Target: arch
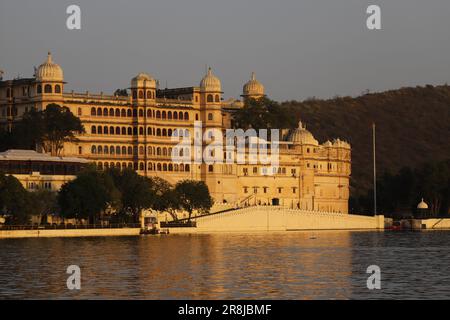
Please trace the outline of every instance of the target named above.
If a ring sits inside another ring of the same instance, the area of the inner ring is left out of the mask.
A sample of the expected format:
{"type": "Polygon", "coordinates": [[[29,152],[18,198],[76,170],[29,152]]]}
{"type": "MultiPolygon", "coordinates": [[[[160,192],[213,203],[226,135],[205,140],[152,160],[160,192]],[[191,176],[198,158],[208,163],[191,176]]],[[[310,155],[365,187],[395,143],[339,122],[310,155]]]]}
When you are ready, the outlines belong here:
{"type": "Polygon", "coordinates": [[[132,129],[133,128],[129,127],[127,129],[127,135],[132,135],[132,129]]]}
{"type": "Polygon", "coordinates": [[[126,127],[122,127],[121,130],[121,135],[126,135],[127,134],[126,129],[126,127]]]}
{"type": "Polygon", "coordinates": [[[150,90],[147,90],[147,99],[153,98],[152,97],[152,95],[150,90]]]}
{"type": "Polygon", "coordinates": [[[161,115],[162,119],[166,119],[167,118],[166,111],[162,111],[162,117],[161,115]]]}
{"type": "Polygon", "coordinates": [[[95,107],[92,107],[91,110],[91,116],[96,116],[96,111],[95,107]]]}
{"type": "Polygon", "coordinates": [[[97,149],[95,145],[91,146],[91,152],[92,154],[96,154],[97,153],[97,149]]]}
{"type": "Polygon", "coordinates": [[[152,135],[152,129],[153,128],[149,127],[147,129],[147,135],[152,135]]]}
{"type": "Polygon", "coordinates": [[[50,84],[46,84],[44,87],[44,93],[52,93],[52,86],[50,84]]]}
{"type": "Polygon", "coordinates": [[[116,135],[120,135],[121,133],[121,128],[120,127],[116,127],[115,129],[115,133],[116,135]]]}
{"type": "Polygon", "coordinates": [[[190,113],[186,112],[184,114],[184,120],[189,120],[189,114],[190,113]]]}
{"type": "Polygon", "coordinates": [[[102,116],[103,112],[102,114],[102,109],[101,108],[97,108],[97,116],[102,116]]]}
{"type": "Polygon", "coordinates": [[[96,134],[97,130],[96,131],[96,126],[91,126],[91,134],[96,134]]]}
{"type": "Polygon", "coordinates": [[[152,113],[150,109],[148,110],[147,111],[147,117],[150,118],[152,117],[152,113]]]}
{"type": "Polygon", "coordinates": [[[103,108],[103,116],[108,116],[108,110],[105,106],[105,108],[103,108]]]}
{"type": "Polygon", "coordinates": [[[161,171],[161,163],[158,163],[157,166],[157,171],[161,171]]]}
{"type": "Polygon", "coordinates": [[[158,110],[156,113],[156,118],[159,119],[161,118],[161,112],[158,110]]]}
{"type": "Polygon", "coordinates": [[[163,156],[167,156],[167,148],[165,147],[163,147],[162,152],[163,156]]]}
{"type": "Polygon", "coordinates": [[[190,130],[186,129],[184,131],[184,137],[189,137],[189,131],[190,130]]]}
{"type": "Polygon", "coordinates": [[[120,146],[116,146],[115,151],[116,154],[119,155],[121,154],[121,150],[120,146]]]}
{"type": "Polygon", "coordinates": [[[122,154],[125,155],[127,154],[127,148],[124,146],[122,146],[121,151],[122,154]]]}
{"type": "Polygon", "coordinates": [[[212,113],[208,113],[208,120],[211,120],[209,121],[213,120],[213,114],[212,113]]]}
{"type": "Polygon", "coordinates": [[[114,135],[115,131],[113,126],[110,126],[109,129],[109,133],[112,135],[114,135]]]}
{"type": "Polygon", "coordinates": [[[168,171],[173,171],[173,166],[170,162],[168,166],[168,171]]]}
{"type": "Polygon", "coordinates": [[[115,154],[115,150],[114,146],[110,146],[109,151],[110,154],[113,155],[115,154]]]}
{"type": "Polygon", "coordinates": [[[103,153],[105,154],[109,154],[109,150],[108,146],[104,146],[103,149],[103,153]]]}
{"type": "Polygon", "coordinates": [[[217,93],[215,96],[215,102],[220,102],[220,97],[217,93]]]}
{"type": "Polygon", "coordinates": [[[139,146],[139,155],[144,155],[144,147],[143,146],[139,146]]]}
{"type": "Polygon", "coordinates": [[[170,137],[172,137],[172,129],[169,128],[167,132],[167,135],[170,137]]]}
{"type": "Polygon", "coordinates": [[[143,171],[144,169],[144,164],[145,163],[141,162],[139,164],[139,170],[143,171]]]}
{"type": "Polygon", "coordinates": [[[183,120],[183,113],[180,111],[178,114],[178,116],[179,120],[183,120]]]}
{"type": "Polygon", "coordinates": [[[119,116],[123,117],[126,117],[126,110],[125,109],[121,109],[121,115],[119,116]]]}
{"type": "Polygon", "coordinates": [[[139,127],[139,135],[144,135],[144,131],[143,127],[139,127]]]}
{"type": "Polygon", "coordinates": [[[139,90],[138,96],[139,94],[139,99],[143,99],[144,97],[144,92],[141,90],[139,90]]]}
{"type": "Polygon", "coordinates": [[[120,110],[121,109],[117,108],[115,110],[115,117],[120,117],[120,110]]]}
{"type": "Polygon", "coordinates": [[[176,112],[173,113],[173,118],[174,120],[178,120],[178,113],[176,112]]]}
{"type": "Polygon", "coordinates": [[[97,131],[98,134],[103,134],[103,130],[102,126],[98,126],[97,131]]]}
{"type": "Polygon", "coordinates": [[[167,136],[167,131],[164,127],[162,130],[162,136],[167,136]]]}
{"type": "Polygon", "coordinates": [[[163,171],[167,171],[167,165],[165,162],[163,165],[163,171]]]}
{"type": "Polygon", "coordinates": [[[199,119],[199,115],[197,114],[195,114],[195,120],[198,121],[199,119]]]}
{"type": "Polygon", "coordinates": [[[161,136],[161,130],[159,127],[156,132],[157,137],[158,136],[161,136]]]}
{"type": "Polygon", "coordinates": [[[109,110],[109,115],[110,117],[114,117],[114,110],[115,109],[111,108],[109,110]]]}
{"type": "Polygon", "coordinates": [[[132,117],[132,113],[131,109],[128,109],[127,112],[127,117],[132,117]]]}
{"type": "Polygon", "coordinates": [[[137,110],[135,109],[133,109],[132,112],[134,118],[138,117],[137,116],[137,110]]]}
{"type": "Polygon", "coordinates": [[[213,95],[212,94],[208,94],[207,97],[207,102],[210,103],[214,101],[213,99],[213,95]]]}
{"type": "Polygon", "coordinates": [[[108,134],[108,126],[104,126],[103,128],[103,132],[104,134],[108,134]]]}
{"type": "Polygon", "coordinates": [[[137,127],[133,127],[133,135],[137,135],[138,133],[138,128],[137,127]]]}
{"type": "Polygon", "coordinates": [[[185,172],[189,172],[190,171],[190,167],[189,164],[186,164],[185,167],[185,172]]]}
{"type": "Polygon", "coordinates": [[[132,155],[133,151],[132,147],[130,145],[127,150],[128,155],[132,155]]]}
{"type": "Polygon", "coordinates": [[[139,109],[139,117],[144,117],[144,113],[143,109],[139,109]]]}
{"type": "Polygon", "coordinates": [[[172,112],[170,111],[168,111],[167,116],[167,117],[170,121],[172,118],[172,112]]]}
{"type": "Polygon", "coordinates": [[[99,145],[97,148],[97,152],[98,154],[102,154],[103,153],[103,149],[102,146],[99,145]]]}
{"type": "Polygon", "coordinates": [[[157,156],[161,156],[161,149],[159,146],[156,150],[156,154],[157,156]]]}

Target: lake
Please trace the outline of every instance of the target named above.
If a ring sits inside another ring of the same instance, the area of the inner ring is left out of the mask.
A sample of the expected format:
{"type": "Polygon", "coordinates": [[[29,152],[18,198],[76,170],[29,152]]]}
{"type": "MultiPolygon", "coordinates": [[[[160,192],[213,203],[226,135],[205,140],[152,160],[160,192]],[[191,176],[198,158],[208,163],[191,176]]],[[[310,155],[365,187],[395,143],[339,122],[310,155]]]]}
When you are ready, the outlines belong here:
{"type": "Polygon", "coordinates": [[[396,232],[304,231],[300,232],[241,234],[173,235],[128,237],[0,239],[0,299],[102,299],[341,299],[450,299],[450,231],[396,232]],[[65,272],[69,265],[78,265],[81,270],[81,290],[69,290],[65,284],[69,275],[65,272]],[[381,290],[369,290],[365,282],[369,276],[365,271],[369,265],[378,265],[381,270],[381,290]]]}

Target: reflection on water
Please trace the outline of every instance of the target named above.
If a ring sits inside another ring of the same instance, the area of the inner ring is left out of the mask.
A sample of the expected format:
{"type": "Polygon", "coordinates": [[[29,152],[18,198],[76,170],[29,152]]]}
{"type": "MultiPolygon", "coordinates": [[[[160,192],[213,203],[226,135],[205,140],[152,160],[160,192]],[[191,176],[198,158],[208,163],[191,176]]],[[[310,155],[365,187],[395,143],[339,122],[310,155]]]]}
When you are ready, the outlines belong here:
{"type": "Polygon", "coordinates": [[[450,232],[422,232],[400,233],[378,232],[301,232],[279,233],[153,236],[131,237],[11,239],[0,240],[0,298],[86,298],[161,299],[329,299],[426,298],[435,299],[450,298],[450,279],[448,268],[450,261],[450,232]],[[380,266],[382,273],[382,290],[368,290],[366,286],[366,267],[374,264],[380,266]],[[81,291],[69,291],[66,286],[66,267],[73,264],[81,267],[81,291]]]}

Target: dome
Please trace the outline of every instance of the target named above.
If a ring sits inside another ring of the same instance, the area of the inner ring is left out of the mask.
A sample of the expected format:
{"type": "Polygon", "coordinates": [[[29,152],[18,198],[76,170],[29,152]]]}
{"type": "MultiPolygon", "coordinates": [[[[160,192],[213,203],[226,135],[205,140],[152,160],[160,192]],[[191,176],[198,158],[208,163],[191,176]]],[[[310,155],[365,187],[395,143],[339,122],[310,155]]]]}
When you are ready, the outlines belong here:
{"type": "Polygon", "coordinates": [[[303,144],[318,145],[318,142],[314,137],[311,132],[307,131],[305,125],[304,127],[302,123],[300,120],[298,128],[293,131],[290,136],[288,140],[296,144],[303,144]]]}
{"type": "Polygon", "coordinates": [[[215,91],[220,92],[221,90],[221,83],[219,78],[212,74],[212,72],[211,68],[208,68],[207,74],[204,76],[200,83],[200,86],[203,91],[215,91]]]}
{"type": "Polygon", "coordinates": [[[141,72],[132,79],[131,82],[132,87],[150,87],[155,88],[156,86],[156,81],[153,77],[146,73],[141,72]]]}
{"type": "Polygon", "coordinates": [[[424,202],[423,198],[422,198],[420,203],[417,205],[417,209],[427,209],[429,208],[427,203],[425,202],[424,202]]]}
{"type": "Polygon", "coordinates": [[[52,56],[50,52],[49,51],[47,58],[46,62],[45,62],[39,66],[35,73],[35,76],[37,80],[42,81],[63,81],[63,71],[61,67],[57,64],[52,62],[52,56]]]}
{"type": "Polygon", "coordinates": [[[263,96],[264,94],[264,86],[257,80],[256,79],[255,74],[256,73],[252,72],[251,78],[243,87],[243,96],[263,96]]]}

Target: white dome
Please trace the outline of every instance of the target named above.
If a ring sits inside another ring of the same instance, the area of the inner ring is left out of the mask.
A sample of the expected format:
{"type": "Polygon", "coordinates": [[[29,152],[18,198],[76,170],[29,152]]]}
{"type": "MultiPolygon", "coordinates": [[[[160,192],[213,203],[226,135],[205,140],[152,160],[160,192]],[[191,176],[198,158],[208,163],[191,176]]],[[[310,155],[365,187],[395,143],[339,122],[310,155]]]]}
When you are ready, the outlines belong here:
{"type": "Polygon", "coordinates": [[[46,62],[40,65],[36,71],[35,76],[37,80],[42,81],[63,81],[63,71],[61,67],[57,64],[52,62],[52,56],[50,52],[49,51],[46,62]]]}
{"type": "Polygon", "coordinates": [[[156,88],[156,80],[151,76],[147,73],[145,73],[141,72],[131,80],[131,86],[134,87],[147,87],[156,88]]]}
{"type": "Polygon", "coordinates": [[[417,209],[427,209],[429,208],[427,203],[425,202],[424,202],[423,198],[422,198],[420,203],[417,205],[417,209]]]}
{"type": "Polygon", "coordinates": [[[212,74],[212,72],[211,68],[208,68],[207,74],[204,76],[200,83],[200,88],[204,91],[211,91],[220,92],[221,90],[221,82],[219,78],[212,74]]]}
{"type": "Polygon", "coordinates": [[[300,120],[298,128],[293,131],[289,137],[289,141],[293,142],[295,144],[304,144],[317,145],[319,144],[312,134],[312,133],[305,129],[307,128],[303,126],[303,125],[301,121],[300,120]]]}
{"type": "Polygon", "coordinates": [[[264,94],[264,86],[257,80],[254,72],[252,72],[251,78],[243,87],[243,96],[263,96],[264,94]]]}

